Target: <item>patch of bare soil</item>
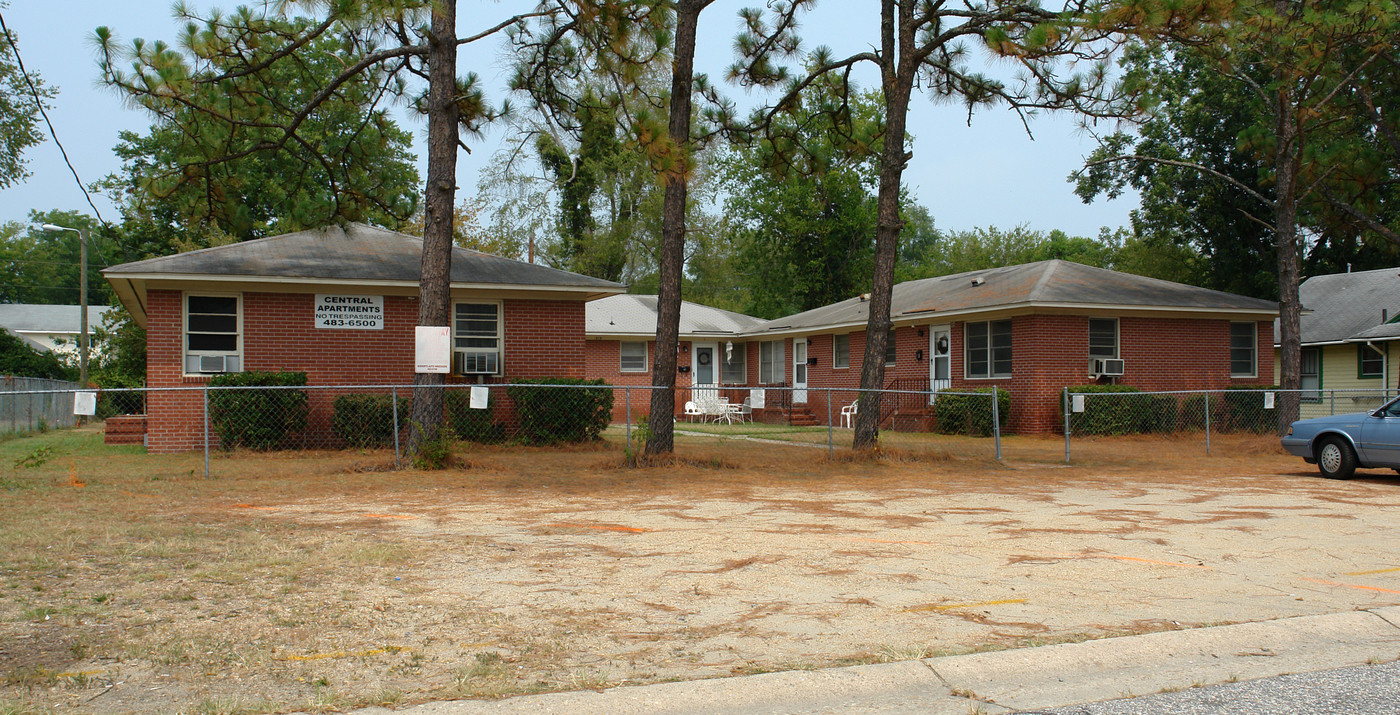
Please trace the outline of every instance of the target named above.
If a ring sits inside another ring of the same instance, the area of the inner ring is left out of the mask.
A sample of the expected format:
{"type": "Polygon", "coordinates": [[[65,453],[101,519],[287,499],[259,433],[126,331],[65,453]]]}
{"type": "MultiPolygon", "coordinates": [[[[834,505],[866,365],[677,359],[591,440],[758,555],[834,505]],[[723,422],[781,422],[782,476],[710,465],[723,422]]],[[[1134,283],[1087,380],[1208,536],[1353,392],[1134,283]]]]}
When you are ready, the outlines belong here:
{"type": "Polygon", "coordinates": [[[727,675],[886,660],[1371,607],[1400,602],[1400,561],[1383,538],[1400,526],[1400,482],[1390,477],[1334,482],[1317,479],[1298,461],[1255,446],[1156,463],[1172,443],[1139,439],[1085,445],[1081,464],[1056,465],[1054,440],[1008,444],[1022,456],[1011,468],[979,459],[919,458],[914,448],[888,459],[825,461],[809,447],[684,444],[685,459],[653,467],[623,468],[621,450],[478,450],[469,455],[470,469],[436,473],[376,471],[384,454],[238,455],[219,459],[217,480],[171,474],[167,457],[73,458],[85,487],[66,486],[68,467],[24,477],[34,482],[4,494],[0,519],[29,526],[4,531],[0,595],[0,710],[6,707],[102,712],[236,712],[317,710],[727,675]]]}

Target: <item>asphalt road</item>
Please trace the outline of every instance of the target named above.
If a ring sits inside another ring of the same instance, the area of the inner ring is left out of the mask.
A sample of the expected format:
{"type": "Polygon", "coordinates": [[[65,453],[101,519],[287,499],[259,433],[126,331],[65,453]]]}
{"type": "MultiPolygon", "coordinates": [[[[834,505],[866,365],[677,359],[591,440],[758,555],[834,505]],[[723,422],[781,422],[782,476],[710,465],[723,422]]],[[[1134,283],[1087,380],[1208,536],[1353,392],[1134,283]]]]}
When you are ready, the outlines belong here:
{"type": "Polygon", "coordinates": [[[1347,667],[1315,673],[1280,676],[1236,683],[1230,683],[1146,696],[1049,709],[1026,711],[1025,715],[1156,715],[1167,713],[1178,715],[1327,715],[1346,713],[1350,715],[1393,715],[1400,712],[1400,661],[1382,665],[1347,667]]]}

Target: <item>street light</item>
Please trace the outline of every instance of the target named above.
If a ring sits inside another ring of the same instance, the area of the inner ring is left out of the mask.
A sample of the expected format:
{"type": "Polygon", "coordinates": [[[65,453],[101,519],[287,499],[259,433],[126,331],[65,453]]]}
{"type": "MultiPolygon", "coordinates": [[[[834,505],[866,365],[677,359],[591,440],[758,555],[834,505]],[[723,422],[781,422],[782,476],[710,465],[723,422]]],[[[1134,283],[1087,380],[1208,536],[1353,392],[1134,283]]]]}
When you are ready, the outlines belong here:
{"type": "Polygon", "coordinates": [[[83,388],[87,387],[89,347],[88,306],[87,234],[85,230],[65,227],[52,224],[43,224],[39,227],[46,232],[61,232],[66,231],[78,233],[80,241],[80,342],[79,346],[80,358],[80,384],[83,388]]]}

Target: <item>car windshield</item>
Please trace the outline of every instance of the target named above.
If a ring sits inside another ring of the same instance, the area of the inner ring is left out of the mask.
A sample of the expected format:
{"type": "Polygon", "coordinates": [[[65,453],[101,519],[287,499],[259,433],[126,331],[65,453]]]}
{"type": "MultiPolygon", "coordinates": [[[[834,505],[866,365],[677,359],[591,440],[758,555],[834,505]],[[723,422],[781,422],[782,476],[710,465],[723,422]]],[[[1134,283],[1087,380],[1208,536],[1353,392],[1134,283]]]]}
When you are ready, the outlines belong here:
{"type": "Polygon", "coordinates": [[[1400,417],[1400,398],[1398,398],[1376,410],[1373,415],[1381,417],[1400,417]]]}

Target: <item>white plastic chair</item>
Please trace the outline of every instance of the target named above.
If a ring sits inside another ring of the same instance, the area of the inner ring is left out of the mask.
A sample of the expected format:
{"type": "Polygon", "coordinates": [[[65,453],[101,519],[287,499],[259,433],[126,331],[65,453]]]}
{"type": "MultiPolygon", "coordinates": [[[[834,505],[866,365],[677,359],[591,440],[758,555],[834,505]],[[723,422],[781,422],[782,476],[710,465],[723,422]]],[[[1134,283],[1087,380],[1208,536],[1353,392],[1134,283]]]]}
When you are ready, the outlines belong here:
{"type": "Polygon", "coordinates": [[[738,407],[738,414],[741,422],[753,422],[752,405],[752,397],[746,397],[738,407]]]}
{"type": "Polygon", "coordinates": [[[689,421],[693,421],[693,418],[697,416],[703,419],[706,413],[693,401],[687,401],[684,406],[683,413],[689,421]]]}
{"type": "Polygon", "coordinates": [[[858,411],[859,399],[850,404],[841,408],[840,413],[843,428],[853,428],[853,421],[858,411]]]}

